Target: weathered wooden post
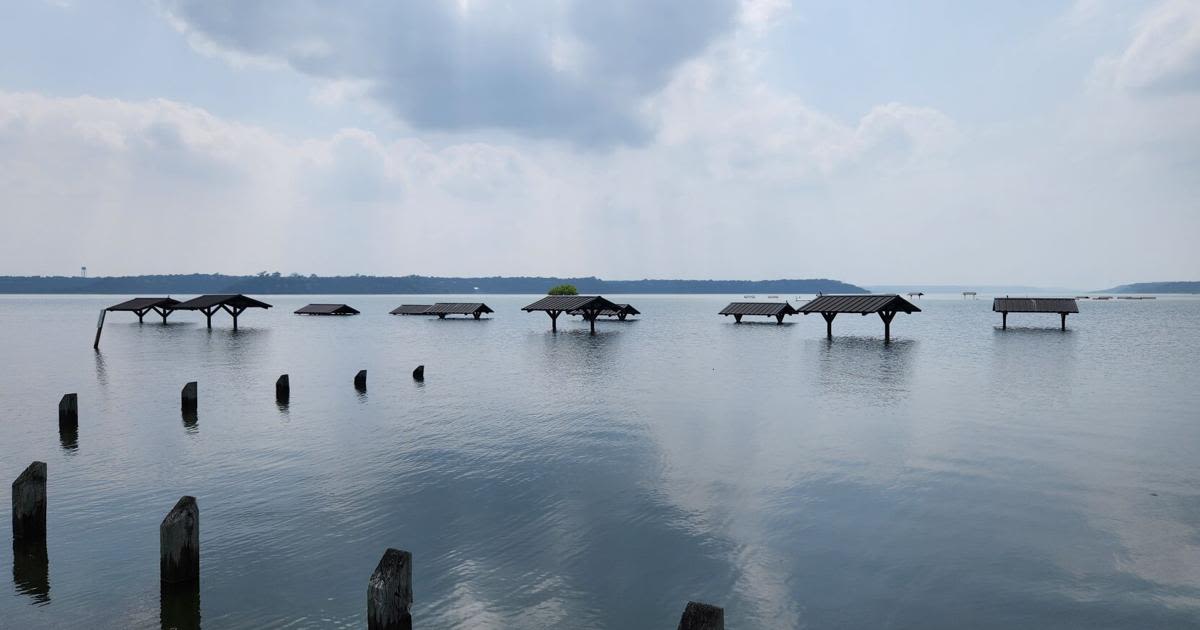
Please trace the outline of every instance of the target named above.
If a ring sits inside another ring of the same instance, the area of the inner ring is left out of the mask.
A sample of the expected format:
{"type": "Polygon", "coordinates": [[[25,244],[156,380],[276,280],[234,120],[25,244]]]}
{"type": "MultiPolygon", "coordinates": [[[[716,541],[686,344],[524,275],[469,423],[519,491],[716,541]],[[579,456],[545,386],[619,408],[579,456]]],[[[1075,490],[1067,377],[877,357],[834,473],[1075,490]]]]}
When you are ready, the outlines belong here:
{"type": "Polygon", "coordinates": [[[365,391],[366,389],[367,370],[364,369],[359,371],[354,378],[354,386],[357,390],[361,391],[365,391]]]}
{"type": "Polygon", "coordinates": [[[836,313],[830,312],[822,312],[821,314],[826,322],[827,326],[827,339],[832,340],[832,322],[836,316],[836,313]]]}
{"type": "Polygon", "coordinates": [[[93,346],[94,350],[98,350],[98,348],[103,327],[107,310],[105,309],[101,309],[97,323],[97,328],[93,346]]]}
{"type": "Polygon", "coordinates": [[[724,630],[724,613],[723,608],[707,604],[689,601],[686,606],[676,630],[724,630]]]}
{"type": "Polygon", "coordinates": [[[275,385],[276,399],[278,404],[287,404],[290,397],[290,387],[289,376],[286,374],[282,374],[277,380],[275,385]]]}
{"type": "Polygon", "coordinates": [[[1002,311],[1002,330],[1006,330],[1007,328],[1007,311],[1002,311]]]}
{"type": "Polygon", "coordinates": [[[199,581],[199,512],[195,497],[183,495],[160,524],[160,581],[169,584],[183,584],[199,581]]]}
{"type": "Polygon", "coordinates": [[[1068,313],[1062,312],[1064,313],[1060,313],[1061,319],[1061,330],[1065,332],[1066,328],[1065,324],[1068,313]]]}
{"type": "Polygon", "coordinates": [[[368,581],[367,612],[368,630],[412,630],[411,607],[413,599],[412,592],[412,557],[410,552],[388,548],[368,581]]]}
{"type": "Polygon", "coordinates": [[[419,381],[424,381],[424,365],[418,365],[414,370],[412,374],[414,380],[419,381]]]}
{"type": "Polygon", "coordinates": [[[60,431],[73,431],[78,429],[78,406],[76,393],[64,394],[60,401],[58,411],[59,425],[60,431]]]}
{"type": "Polygon", "coordinates": [[[44,544],[46,536],[46,490],[47,466],[45,462],[33,461],[12,483],[11,490],[12,526],[14,542],[34,544],[44,544]]]}
{"type": "Polygon", "coordinates": [[[183,388],[181,394],[181,407],[184,412],[195,412],[198,408],[198,383],[193,381],[186,384],[183,388]]]}

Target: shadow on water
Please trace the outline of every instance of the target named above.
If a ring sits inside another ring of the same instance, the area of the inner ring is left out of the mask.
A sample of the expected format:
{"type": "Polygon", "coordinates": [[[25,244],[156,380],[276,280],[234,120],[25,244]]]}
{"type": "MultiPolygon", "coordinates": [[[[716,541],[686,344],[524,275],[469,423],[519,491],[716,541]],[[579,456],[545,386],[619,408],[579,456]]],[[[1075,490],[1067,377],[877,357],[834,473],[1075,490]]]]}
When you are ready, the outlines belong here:
{"type": "Polygon", "coordinates": [[[886,404],[895,397],[908,395],[912,368],[911,362],[918,348],[918,341],[910,339],[893,340],[889,343],[874,337],[837,337],[818,341],[819,382],[827,392],[841,396],[871,396],[877,403],[886,404]]]}
{"type": "Polygon", "coordinates": [[[198,630],[201,626],[200,594],[198,584],[174,585],[160,583],[160,621],[162,630],[198,630]]]}
{"type": "Polygon", "coordinates": [[[190,434],[198,434],[198,412],[194,409],[186,409],[181,412],[182,418],[182,422],[186,432],[190,434]]]}
{"type": "Polygon", "coordinates": [[[60,427],[59,434],[61,448],[68,454],[74,454],[78,448],[78,428],[64,428],[60,427]]]}
{"type": "Polygon", "coordinates": [[[50,591],[48,557],[47,547],[44,542],[32,543],[13,541],[13,582],[17,593],[31,597],[33,605],[42,606],[50,604],[50,591]]]}

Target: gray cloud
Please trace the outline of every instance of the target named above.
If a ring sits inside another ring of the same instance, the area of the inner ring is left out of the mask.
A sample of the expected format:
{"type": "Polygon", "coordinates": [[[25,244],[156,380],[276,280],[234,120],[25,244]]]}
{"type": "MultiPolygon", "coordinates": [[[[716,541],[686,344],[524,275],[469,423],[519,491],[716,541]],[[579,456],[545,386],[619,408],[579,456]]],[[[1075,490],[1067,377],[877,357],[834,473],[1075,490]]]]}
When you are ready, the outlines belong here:
{"type": "Polygon", "coordinates": [[[368,94],[411,125],[431,130],[503,129],[534,137],[564,138],[587,146],[643,142],[651,131],[639,112],[645,98],[662,87],[680,64],[704,51],[711,42],[737,27],[737,0],[666,0],[649,4],[633,0],[506,3],[462,0],[458,2],[374,2],[370,0],[274,2],[163,0],[162,7],[176,24],[199,42],[230,53],[282,62],[300,72],[323,79],[368,81],[368,94]]]}

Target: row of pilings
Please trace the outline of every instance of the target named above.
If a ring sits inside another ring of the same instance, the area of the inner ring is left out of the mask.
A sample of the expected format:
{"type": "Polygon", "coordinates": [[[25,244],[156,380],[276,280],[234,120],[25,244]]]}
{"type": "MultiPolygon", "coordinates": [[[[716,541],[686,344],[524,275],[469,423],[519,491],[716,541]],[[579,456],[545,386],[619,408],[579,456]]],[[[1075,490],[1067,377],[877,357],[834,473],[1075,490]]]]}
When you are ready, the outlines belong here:
{"type": "MultiPolygon", "coordinates": [[[[161,613],[163,627],[184,628],[199,628],[200,541],[199,536],[200,514],[198,503],[193,496],[182,496],[159,524],[161,613]]],[[[47,503],[47,464],[35,460],[12,483],[12,526],[15,576],[20,564],[43,576],[48,592],[48,560],[46,540],[47,503]]],[[[368,580],[367,595],[367,626],[369,630],[412,630],[412,553],[388,547],[368,580]]],[[[724,608],[697,602],[687,602],[676,630],[724,630],[724,608]]],[[[78,431],[78,400],[75,392],[63,396],[59,404],[59,433],[78,431]]],[[[181,393],[181,405],[185,414],[195,412],[198,407],[198,383],[193,381],[186,384],[181,393]]],[[[276,401],[286,405],[290,396],[289,375],[283,374],[276,382],[276,401]]],[[[361,370],[354,376],[354,387],[360,391],[366,390],[366,370],[361,370]]],[[[413,370],[413,379],[424,380],[424,365],[413,370]]]]}

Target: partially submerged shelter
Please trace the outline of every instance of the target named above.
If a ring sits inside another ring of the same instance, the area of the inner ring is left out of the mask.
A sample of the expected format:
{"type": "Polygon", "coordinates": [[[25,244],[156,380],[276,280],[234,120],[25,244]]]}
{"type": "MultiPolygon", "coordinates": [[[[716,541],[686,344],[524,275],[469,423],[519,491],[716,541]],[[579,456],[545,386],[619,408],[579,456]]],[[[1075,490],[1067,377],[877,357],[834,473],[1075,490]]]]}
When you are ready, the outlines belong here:
{"type": "Polygon", "coordinates": [[[444,319],[449,315],[468,315],[477,320],[484,314],[495,312],[484,303],[436,303],[420,314],[429,315],[435,315],[440,319],[444,319]]]}
{"type": "Polygon", "coordinates": [[[556,320],[560,313],[577,311],[590,325],[590,333],[595,335],[595,321],[601,312],[609,310],[620,310],[618,305],[600,296],[548,296],[522,308],[525,312],[544,311],[550,316],[552,324],[552,332],[556,332],[556,320]]]}
{"type": "Polygon", "coordinates": [[[407,305],[402,305],[390,311],[390,314],[395,315],[423,315],[428,314],[427,312],[431,305],[405,304],[407,305]]]}
{"type": "Polygon", "coordinates": [[[786,302],[732,302],[718,313],[724,316],[733,316],[736,324],[741,322],[743,316],[763,316],[776,318],[778,324],[782,324],[784,316],[797,314],[797,310],[786,302]]]}
{"type": "Polygon", "coordinates": [[[345,304],[330,304],[316,303],[307,305],[295,311],[295,314],[330,316],[343,316],[360,314],[360,311],[345,304]]]}
{"type": "Polygon", "coordinates": [[[139,317],[139,323],[143,322],[144,315],[152,310],[161,316],[165,325],[168,316],[180,302],[169,297],[139,297],[105,308],[107,312],[122,311],[134,312],[139,317]]]}
{"type": "Polygon", "coordinates": [[[1002,313],[1002,329],[1007,329],[1007,316],[1010,312],[1019,313],[1058,313],[1061,318],[1061,329],[1065,331],[1066,315],[1079,312],[1076,300],[1072,298],[1005,298],[994,298],[992,311],[1002,313]]]}
{"type": "MultiPolygon", "coordinates": [[[[614,317],[621,321],[625,321],[630,315],[638,315],[642,314],[630,304],[616,304],[618,308],[614,310],[610,309],[603,310],[597,315],[600,317],[614,317]]],[[[568,312],[569,315],[576,316],[582,316],[583,312],[577,309],[568,312]]]]}
{"type": "Polygon", "coordinates": [[[827,338],[832,339],[832,322],[836,315],[844,313],[866,315],[875,313],[879,315],[885,326],[885,342],[890,342],[890,323],[897,312],[904,312],[908,314],[922,310],[897,294],[882,294],[880,295],[821,295],[801,306],[797,311],[803,314],[820,313],[827,323],[827,338]]]}
{"type": "Polygon", "coordinates": [[[271,305],[240,294],[215,294],[211,295],[204,295],[179,303],[173,307],[173,310],[194,310],[202,312],[206,317],[207,327],[211,330],[211,317],[216,311],[223,310],[231,315],[233,319],[233,329],[237,330],[238,316],[248,308],[271,308],[271,305]]]}

